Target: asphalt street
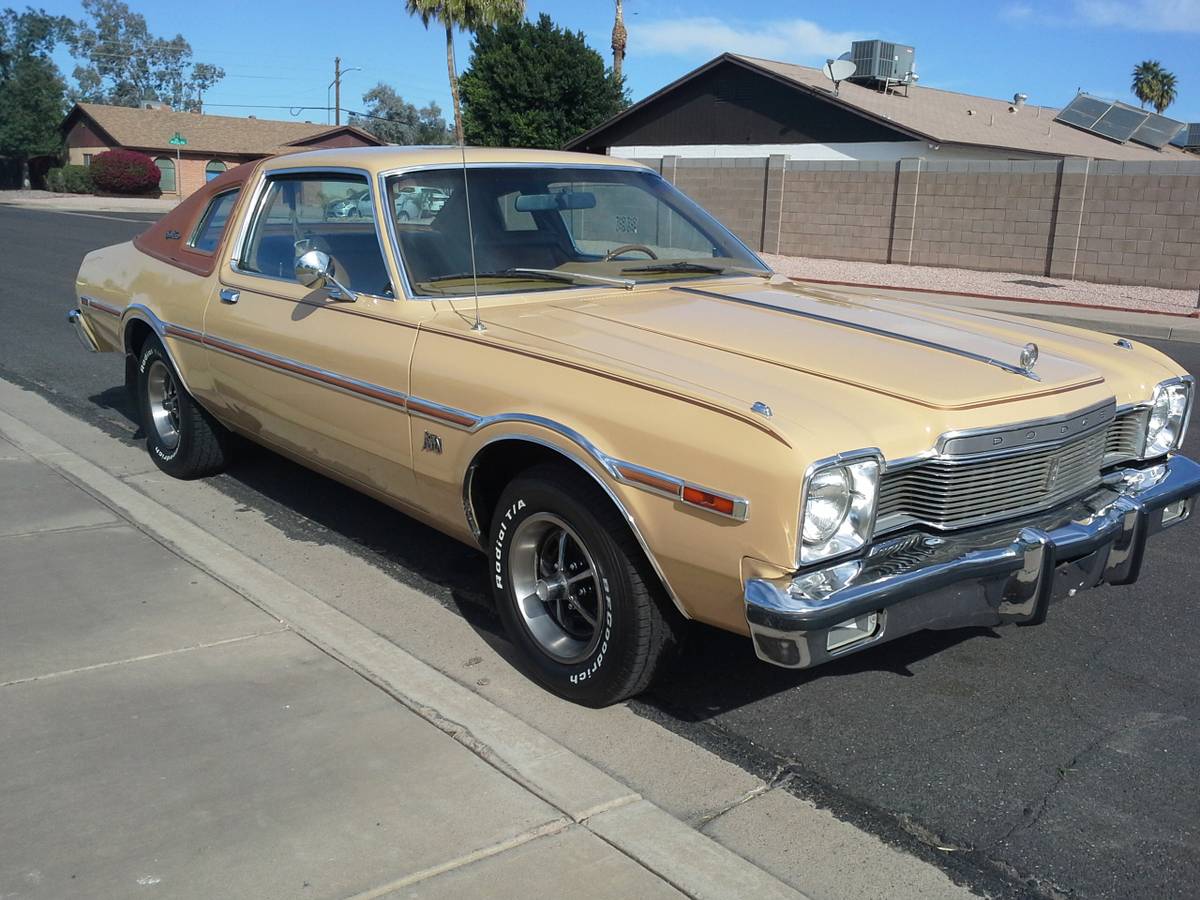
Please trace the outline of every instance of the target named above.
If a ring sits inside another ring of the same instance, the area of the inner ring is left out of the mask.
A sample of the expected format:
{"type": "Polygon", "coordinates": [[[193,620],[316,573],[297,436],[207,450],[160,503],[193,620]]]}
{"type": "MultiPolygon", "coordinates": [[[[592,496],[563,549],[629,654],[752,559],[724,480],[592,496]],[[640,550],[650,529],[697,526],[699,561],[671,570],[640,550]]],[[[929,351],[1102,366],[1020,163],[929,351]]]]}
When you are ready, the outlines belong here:
{"type": "MultiPolygon", "coordinates": [[[[701,627],[693,629],[687,655],[671,679],[631,705],[636,711],[935,863],[983,891],[1002,896],[1192,897],[1200,880],[1200,681],[1192,632],[1200,570],[1200,524],[1167,531],[1150,548],[1139,584],[1082,593],[1055,606],[1044,626],[920,634],[811,672],[786,672],[756,662],[748,641],[701,627]]],[[[129,214],[87,216],[0,207],[0,313],[0,376],[38,391],[64,409],[131,442],[141,439],[124,397],[121,359],[82,351],[65,321],[75,271],[85,251],[131,237],[151,218],[129,214]]],[[[478,629],[498,635],[498,624],[487,609],[482,556],[354,492],[262,450],[248,454],[213,483],[300,541],[337,544],[466,616],[478,629]]],[[[1195,373],[1200,373],[1200,344],[1157,344],[1195,373]]],[[[1191,456],[1200,453],[1196,428],[1187,442],[1191,456]]],[[[796,853],[804,853],[804,836],[796,835],[796,853]]]]}

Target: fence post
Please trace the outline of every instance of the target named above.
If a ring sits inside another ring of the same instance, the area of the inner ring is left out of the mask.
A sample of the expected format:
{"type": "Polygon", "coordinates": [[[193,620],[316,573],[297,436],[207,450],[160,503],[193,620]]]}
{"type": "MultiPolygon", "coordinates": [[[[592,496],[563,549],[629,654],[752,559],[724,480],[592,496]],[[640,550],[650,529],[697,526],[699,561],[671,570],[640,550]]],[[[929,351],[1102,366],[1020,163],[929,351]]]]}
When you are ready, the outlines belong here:
{"type": "Polygon", "coordinates": [[[660,174],[665,180],[672,184],[676,184],[676,172],[678,161],[680,157],[676,155],[663,155],[660,166],[660,174]]]}
{"type": "Polygon", "coordinates": [[[913,247],[917,217],[920,172],[922,160],[918,158],[904,158],[899,161],[897,172],[897,179],[892,227],[890,262],[912,263],[913,247]]]}
{"type": "Polygon", "coordinates": [[[781,234],[787,157],[782,154],[772,154],[767,158],[764,186],[762,229],[759,248],[761,252],[779,254],[781,245],[781,234]]]}
{"type": "Polygon", "coordinates": [[[1086,200],[1087,183],[1092,168],[1090,159],[1078,158],[1067,158],[1063,160],[1057,200],[1057,211],[1052,239],[1052,255],[1047,275],[1073,280],[1075,276],[1086,200]]]}

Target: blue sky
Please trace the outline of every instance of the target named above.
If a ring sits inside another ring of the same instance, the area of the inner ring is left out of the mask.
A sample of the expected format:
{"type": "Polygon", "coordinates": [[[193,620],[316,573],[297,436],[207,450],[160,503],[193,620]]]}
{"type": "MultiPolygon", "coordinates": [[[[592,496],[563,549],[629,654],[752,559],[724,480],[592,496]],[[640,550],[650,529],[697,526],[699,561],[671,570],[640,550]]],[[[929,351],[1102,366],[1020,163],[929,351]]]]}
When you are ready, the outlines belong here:
{"type": "MultiPolygon", "coordinates": [[[[1001,98],[1024,91],[1032,104],[1062,105],[1079,89],[1130,102],[1129,73],[1138,61],[1155,57],[1178,76],[1180,99],[1166,113],[1185,122],[1200,120],[1200,0],[1014,0],[996,3],[943,0],[909,2],[799,3],[776,0],[742,0],[733,4],[711,0],[624,0],[629,43],[625,69],[632,99],[638,100],[724,50],[816,65],[848,48],[852,38],[879,37],[914,46],[922,84],[1001,98]]],[[[431,99],[449,108],[443,36],[405,15],[400,0],[355,0],[351,2],[262,0],[153,3],[131,0],[156,34],[182,33],[193,45],[196,60],[223,65],[229,76],[206,97],[206,112],[287,119],[292,106],[324,107],[335,55],[341,55],[345,68],[362,67],[344,76],[343,107],[360,108],[362,93],[380,80],[394,85],[406,99],[421,105],[431,99]]],[[[528,0],[528,15],[547,12],[556,23],[584,32],[590,44],[608,59],[613,5],[605,0],[528,0]]],[[[78,2],[44,2],[48,11],[79,17],[78,2]]],[[[460,35],[457,46],[459,69],[469,62],[469,37],[460,35]]],[[[324,109],[308,109],[295,118],[324,121],[324,109]]],[[[69,78],[72,62],[64,52],[58,62],[69,78]]]]}

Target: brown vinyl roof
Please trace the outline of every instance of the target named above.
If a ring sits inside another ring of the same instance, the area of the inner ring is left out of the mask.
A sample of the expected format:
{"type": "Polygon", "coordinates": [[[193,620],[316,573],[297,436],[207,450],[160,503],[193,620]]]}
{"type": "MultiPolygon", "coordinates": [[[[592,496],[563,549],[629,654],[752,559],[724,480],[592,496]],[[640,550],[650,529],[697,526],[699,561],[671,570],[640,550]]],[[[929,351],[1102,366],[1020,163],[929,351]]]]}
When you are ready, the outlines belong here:
{"type": "Polygon", "coordinates": [[[569,141],[567,148],[580,145],[622,117],[726,60],[759,72],[909,134],[916,138],[940,144],[959,144],[1064,157],[1085,157],[1114,160],[1156,160],[1185,158],[1184,151],[1169,145],[1160,151],[1134,143],[1120,144],[1052,120],[1059,109],[1028,105],[1011,112],[1011,102],[916,85],[909,86],[908,93],[887,93],[847,81],[841,82],[838,95],[834,96],[832,83],[820,69],[729,53],[714,59],[653,94],[584,135],[569,141]]]}
{"type": "Polygon", "coordinates": [[[296,149],[293,145],[329,132],[351,131],[373,145],[383,143],[372,135],[350,126],[333,126],[300,122],[200,114],[162,109],[146,109],[79,102],[67,117],[64,126],[69,126],[80,112],[84,114],[119,146],[175,152],[175,147],[168,142],[175,133],[180,133],[188,142],[182,151],[247,156],[265,156],[296,149]]]}

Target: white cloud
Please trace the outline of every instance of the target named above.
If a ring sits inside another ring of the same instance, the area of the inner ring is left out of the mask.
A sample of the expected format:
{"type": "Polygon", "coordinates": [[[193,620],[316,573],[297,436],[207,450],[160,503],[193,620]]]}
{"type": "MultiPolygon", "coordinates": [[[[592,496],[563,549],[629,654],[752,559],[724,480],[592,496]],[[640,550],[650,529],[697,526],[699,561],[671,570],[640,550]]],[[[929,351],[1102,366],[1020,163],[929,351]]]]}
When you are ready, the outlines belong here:
{"type": "Polygon", "coordinates": [[[1076,0],[1075,7],[1080,18],[1091,24],[1102,26],[1116,26],[1145,31],[1180,32],[1200,32],[1200,0],[1117,0],[1076,0]]]}
{"type": "Polygon", "coordinates": [[[1007,4],[1001,8],[1000,13],[1001,18],[1011,21],[1018,22],[1030,21],[1036,17],[1036,11],[1031,4],[1023,2],[1015,2],[1007,4]]]}
{"type": "Polygon", "coordinates": [[[851,42],[861,36],[850,32],[832,32],[806,19],[793,19],[750,25],[731,24],[725,20],[709,17],[689,17],[666,20],[639,22],[630,29],[630,50],[641,53],[686,56],[712,56],[726,52],[790,61],[803,59],[824,60],[849,50],[851,42]]]}
{"type": "Polygon", "coordinates": [[[1037,6],[1024,0],[1017,0],[1005,5],[1000,11],[1001,18],[1014,22],[1026,22],[1047,25],[1079,25],[1095,27],[1111,27],[1145,32],[1188,33],[1200,32],[1200,0],[1073,0],[1069,13],[1058,4],[1042,4],[1037,6]]]}

